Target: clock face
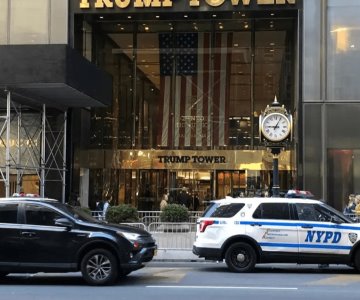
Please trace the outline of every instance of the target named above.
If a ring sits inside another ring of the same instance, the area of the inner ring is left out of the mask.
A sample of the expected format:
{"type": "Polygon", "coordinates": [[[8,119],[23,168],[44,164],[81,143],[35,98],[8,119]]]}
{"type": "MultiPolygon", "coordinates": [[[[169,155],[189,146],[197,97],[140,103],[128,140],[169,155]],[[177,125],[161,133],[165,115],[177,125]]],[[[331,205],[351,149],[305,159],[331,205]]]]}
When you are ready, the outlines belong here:
{"type": "Polygon", "coordinates": [[[279,142],[287,138],[290,133],[291,129],[291,125],[289,119],[284,115],[280,113],[270,113],[263,118],[261,125],[261,130],[264,137],[270,141],[277,142],[279,142]]]}

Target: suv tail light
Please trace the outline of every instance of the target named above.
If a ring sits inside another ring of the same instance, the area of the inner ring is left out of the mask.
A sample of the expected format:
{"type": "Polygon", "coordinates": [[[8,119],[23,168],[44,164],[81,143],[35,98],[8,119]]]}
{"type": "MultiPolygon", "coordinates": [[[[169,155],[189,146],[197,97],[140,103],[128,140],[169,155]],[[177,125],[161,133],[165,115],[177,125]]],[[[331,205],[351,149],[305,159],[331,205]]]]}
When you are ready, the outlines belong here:
{"type": "Polygon", "coordinates": [[[207,226],[211,225],[215,222],[212,220],[204,220],[200,222],[200,232],[204,232],[206,230],[207,226]]]}

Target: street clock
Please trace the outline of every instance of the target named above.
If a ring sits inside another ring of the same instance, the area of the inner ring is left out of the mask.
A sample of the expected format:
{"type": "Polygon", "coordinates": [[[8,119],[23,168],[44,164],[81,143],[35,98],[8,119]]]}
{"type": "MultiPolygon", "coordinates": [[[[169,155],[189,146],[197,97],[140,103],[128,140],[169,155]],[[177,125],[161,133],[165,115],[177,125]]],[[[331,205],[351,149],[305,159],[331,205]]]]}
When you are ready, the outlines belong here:
{"type": "Polygon", "coordinates": [[[271,106],[268,105],[263,113],[259,116],[259,128],[260,138],[266,142],[276,145],[277,143],[281,144],[290,139],[292,139],[292,129],[293,125],[292,118],[291,114],[288,113],[284,106],[280,106],[279,102],[277,102],[276,96],[271,106]]]}

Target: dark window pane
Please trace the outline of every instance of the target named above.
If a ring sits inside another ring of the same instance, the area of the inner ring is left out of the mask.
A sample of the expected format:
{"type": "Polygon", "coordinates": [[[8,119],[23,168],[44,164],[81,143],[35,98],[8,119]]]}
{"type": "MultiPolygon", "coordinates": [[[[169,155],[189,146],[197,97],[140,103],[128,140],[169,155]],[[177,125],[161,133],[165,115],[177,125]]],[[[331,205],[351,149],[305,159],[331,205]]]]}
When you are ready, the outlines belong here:
{"type": "Polygon", "coordinates": [[[217,217],[228,218],[232,217],[237,213],[244,207],[244,203],[233,203],[231,204],[221,205],[217,207],[217,209],[209,216],[212,217],[217,217]]]}
{"type": "Polygon", "coordinates": [[[58,213],[45,207],[44,207],[37,205],[27,205],[26,208],[26,224],[38,225],[53,226],[55,225],[55,221],[56,219],[61,217],[58,213]]]}
{"type": "Polygon", "coordinates": [[[290,216],[289,207],[288,203],[264,203],[259,205],[259,206],[256,210],[253,215],[253,218],[258,219],[277,219],[286,220],[290,219],[290,216]]]}
{"type": "Polygon", "coordinates": [[[318,221],[317,216],[314,205],[310,204],[306,204],[300,203],[298,204],[296,204],[296,208],[298,215],[299,220],[308,221],[318,221]]]}
{"type": "Polygon", "coordinates": [[[16,204],[0,204],[0,223],[17,223],[17,209],[18,205],[16,204]]]}

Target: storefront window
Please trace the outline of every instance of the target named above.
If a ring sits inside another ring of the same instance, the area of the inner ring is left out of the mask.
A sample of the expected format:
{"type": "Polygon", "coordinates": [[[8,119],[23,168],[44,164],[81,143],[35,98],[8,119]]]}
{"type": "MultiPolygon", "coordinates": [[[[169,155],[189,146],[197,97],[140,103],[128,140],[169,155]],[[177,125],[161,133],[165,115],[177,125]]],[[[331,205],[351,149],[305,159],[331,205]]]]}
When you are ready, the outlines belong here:
{"type": "MultiPolygon", "coordinates": [[[[211,199],[224,197],[229,194],[263,195],[271,183],[271,172],[259,170],[248,171],[230,161],[222,162],[213,169],[198,162],[181,169],[177,163],[164,170],[163,165],[156,156],[159,150],[164,155],[183,157],[185,151],[214,151],[208,156],[225,157],[223,151],[265,149],[259,142],[258,117],[267,105],[272,103],[275,97],[291,111],[295,108],[294,83],[296,26],[293,17],[268,19],[264,18],[231,18],[220,21],[206,19],[184,22],[179,20],[167,21],[156,20],[148,21],[115,21],[95,16],[75,20],[75,24],[87,24],[91,30],[86,34],[77,26],[79,39],[92,37],[92,41],[82,41],[75,44],[80,51],[113,77],[113,102],[111,107],[91,109],[91,147],[100,153],[104,149],[111,149],[113,154],[110,164],[121,171],[119,177],[118,202],[132,203],[142,210],[157,210],[164,191],[171,192],[173,201],[177,201],[177,193],[184,188],[194,197],[199,197],[200,205],[211,199]],[[127,160],[119,158],[119,151],[139,153],[147,149],[143,163],[137,158],[127,160]]],[[[282,181],[284,187],[289,182],[287,170],[282,181]]],[[[100,181],[101,190],[105,185],[105,181],[100,181]]]]}

